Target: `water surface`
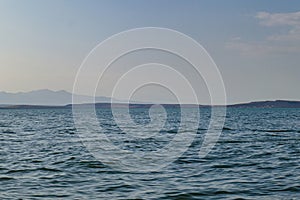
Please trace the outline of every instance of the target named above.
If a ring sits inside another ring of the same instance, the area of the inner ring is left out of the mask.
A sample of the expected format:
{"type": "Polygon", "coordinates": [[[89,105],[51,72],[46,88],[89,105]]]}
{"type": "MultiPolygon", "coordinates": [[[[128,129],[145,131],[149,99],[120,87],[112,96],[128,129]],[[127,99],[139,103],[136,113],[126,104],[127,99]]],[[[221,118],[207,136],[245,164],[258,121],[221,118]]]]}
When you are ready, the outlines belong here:
{"type": "MultiPolygon", "coordinates": [[[[198,154],[209,119],[210,114],[209,109],[201,109],[201,118],[200,127],[195,140],[187,151],[177,160],[159,172],[137,173],[118,171],[107,166],[96,160],[83,145],[73,124],[72,113],[71,109],[30,109],[0,110],[0,199],[97,199],[239,199],[300,199],[300,109],[278,109],[272,108],[266,109],[228,108],[226,122],[219,141],[207,157],[200,159],[198,154]]],[[[168,141],[159,142],[153,139],[135,141],[131,140],[126,141],[126,135],[115,124],[109,109],[98,110],[99,122],[104,128],[105,132],[115,145],[119,145],[122,148],[132,150],[145,148],[150,151],[164,146],[168,141]]],[[[179,111],[170,109],[165,129],[160,132],[166,138],[171,140],[178,128],[179,118],[179,111]]],[[[149,123],[148,109],[132,109],[131,114],[138,124],[149,123]]]]}

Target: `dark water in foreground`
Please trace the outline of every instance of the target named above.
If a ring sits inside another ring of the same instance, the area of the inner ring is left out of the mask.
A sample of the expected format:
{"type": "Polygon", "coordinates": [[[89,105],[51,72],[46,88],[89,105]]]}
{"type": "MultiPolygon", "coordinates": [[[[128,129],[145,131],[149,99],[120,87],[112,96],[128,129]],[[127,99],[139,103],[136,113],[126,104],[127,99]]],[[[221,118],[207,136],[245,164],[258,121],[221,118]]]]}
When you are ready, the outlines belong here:
{"type": "MultiPolygon", "coordinates": [[[[300,109],[244,109],[232,108],[227,110],[226,124],[218,142],[212,151],[204,158],[200,159],[197,154],[201,145],[201,139],[205,131],[209,117],[209,109],[202,110],[201,122],[197,137],[187,152],[182,155],[179,159],[159,172],[137,173],[117,171],[96,160],[86,149],[81,142],[74,126],[72,116],[72,111],[67,109],[15,110],[0,110],[0,199],[103,199],[246,199],[300,199],[300,109]]],[[[177,111],[173,111],[165,132],[170,135],[175,134],[178,121],[177,111]]],[[[120,134],[118,128],[111,123],[103,123],[107,135],[114,140],[114,134],[120,134]]],[[[132,116],[138,116],[137,121],[142,119],[147,124],[148,117],[144,115],[147,110],[141,109],[132,110],[132,116]]],[[[102,121],[112,122],[110,111],[106,109],[97,111],[102,121]]],[[[150,144],[142,140],[135,144],[131,143],[130,148],[146,146],[150,144]]],[[[152,145],[161,145],[158,141],[152,145]]]]}

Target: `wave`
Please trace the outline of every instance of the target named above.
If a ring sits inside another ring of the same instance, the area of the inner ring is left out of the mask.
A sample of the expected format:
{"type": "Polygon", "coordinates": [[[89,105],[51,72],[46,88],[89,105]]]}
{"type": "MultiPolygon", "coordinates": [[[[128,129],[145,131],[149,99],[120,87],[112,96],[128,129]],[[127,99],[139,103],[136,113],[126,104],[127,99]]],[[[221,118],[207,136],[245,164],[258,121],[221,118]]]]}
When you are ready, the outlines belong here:
{"type": "Polygon", "coordinates": [[[10,129],[7,129],[1,132],[4,133],[13,134],[17,132],[14,132],[14,131],[10,129]]]}
{"type": "Polygon", "coordinates": [[[12,177],[0,177],[0,181],[14,180],[14,178],[12,177]]]}
{"type": "Polygon", "coordinates": [[[236,130],[228,127],[223,127],[223,130],[227,130],[231,131],[236,130]]]}
{"type": "Polygon", "coordinates": [[[257,129],[253,129],[250,131],[265,132],[276,133],[291,132],[298,132],[299,134],[300,130],[286,129],[272,129],[274,130],[270,129],[272,130],[268,129],[270,130],[257,129]]]}
{"type": "Polygon", "coordinates": [[[42,171],[57,172],[62,172],[62,171],[58,169],[43,167],[39,167],[41,168],[29,169],[24,169],[10,170],[6,173],[8,174],[15,173],[28,173],[34,171],[42,171]]]}

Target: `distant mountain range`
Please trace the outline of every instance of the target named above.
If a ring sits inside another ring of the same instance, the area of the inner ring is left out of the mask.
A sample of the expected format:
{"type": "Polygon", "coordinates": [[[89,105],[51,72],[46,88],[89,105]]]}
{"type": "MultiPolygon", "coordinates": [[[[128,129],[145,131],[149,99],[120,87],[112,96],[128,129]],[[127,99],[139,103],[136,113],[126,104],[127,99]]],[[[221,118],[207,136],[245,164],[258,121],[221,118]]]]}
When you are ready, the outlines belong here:
{"type": "MultiPolygon", "coordinates": [[[[0,108],[39,108],[72,108],[72,93],[62,90],[58,91],[46,90],[39,90],[28,92],[10,93],[4,92],[0,92],[0,108]]],[[[247,108],[300,108],[300,101],[277,100],[275,101],[261,101],[229,105],[226,107],[247,108]]],[[[107,97],[95,97],[96,107],[103,108],[110,107],[111,98],[107,97]]],[[[80,95],[76,95],[76,99],[80,99],[78,103],[84,106],[91,105],[93,98],[89,96],[80,95]]],[[[146,103],[142,103],[132,102],[129,107],[149,107],[153,104],[146,103]]],[[[122,107],[128,105],[122,101],[113,99],[115,103],[116,102],[115,106],[122,107]]],[[[201,105],[185,104],[184,107],[193,107],[197,106],[202,107],[211,107],[206,105],[201,105]]],[[[179,104],[163,104],[164,106],[171,107],[179,107],[179,104]]]]}
{"type": "MultiPolygon", "coordinates": [[[[0,105],[4,106],[5,105],[42,105],[61,106],[69,104],[73,103],[72,102],[72,93],[62,90],[58,91],[54,91],[46,89],[42,90],[38,90],[29,92],[9,93],[5,92],[0,92],[0,105]]],[[[79,101],[78,103],[91,103],[91,101],[92,97],[83,95],[76,95],[76,99],[80,100],[79,101]]],[[[97,97],[96,96],[95,101],[99,103],[106,103],[111,101],[111,98],[107,97],[97,97]]]]}

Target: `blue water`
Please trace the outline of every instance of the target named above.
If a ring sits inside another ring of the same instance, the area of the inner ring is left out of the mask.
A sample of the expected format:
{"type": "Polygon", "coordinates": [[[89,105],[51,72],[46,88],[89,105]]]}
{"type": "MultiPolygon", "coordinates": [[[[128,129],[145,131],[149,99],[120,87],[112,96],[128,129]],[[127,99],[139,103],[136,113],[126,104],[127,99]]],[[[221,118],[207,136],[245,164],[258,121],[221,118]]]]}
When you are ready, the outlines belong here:
{"type": "MultiPolygon", "coordinates": [[[[208,123],[210,115],[210,109],[201,109],[201,119],[197,136],[187,151],[180,157],[161,171],[141,173],[119,171],[106,165],[95,159],[82,143],[73,123],[72,110],[68,109],[30,109],[0,110],[0,199],[145,199],[300,199],[300,109],[281,109],[269,108],[263,109],[229,108],[227,112],[226,123],[217,144],[205,158],[199,158],[198,154],[208,123]]],[[[102,109],[97,111],[100,123],[104,128],[105,132],[114,144],[129,150],[159,148],[165,145],[166,141],[161,143],[151,139],[125,142],[119,142],[127,136],[115,124],[109,109],[102,109]]],[[[170,140],[177,132],[179,120],[179,111],[175,109],[170,109],[165,128],[160,134],[166,134],[170,140]]],[[[148,109],[131,109],[131,114],[137,124],[149,123],[148,109]]]]}

